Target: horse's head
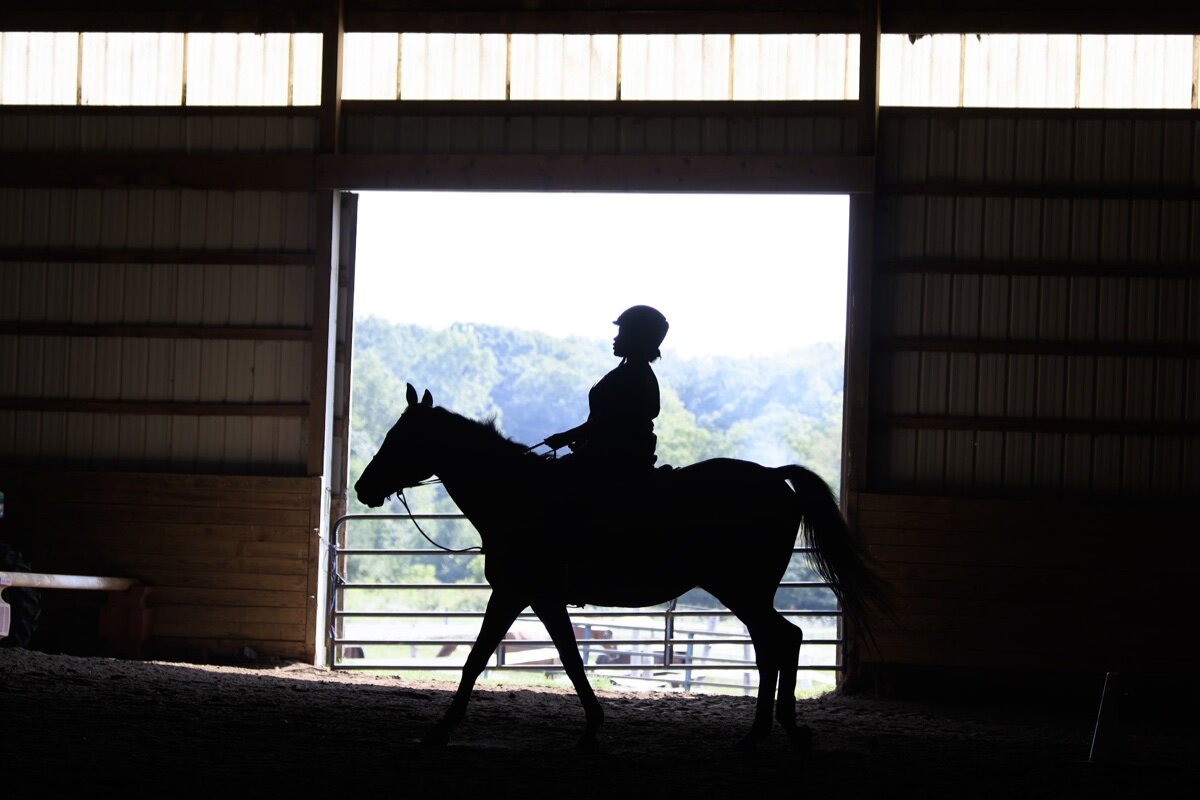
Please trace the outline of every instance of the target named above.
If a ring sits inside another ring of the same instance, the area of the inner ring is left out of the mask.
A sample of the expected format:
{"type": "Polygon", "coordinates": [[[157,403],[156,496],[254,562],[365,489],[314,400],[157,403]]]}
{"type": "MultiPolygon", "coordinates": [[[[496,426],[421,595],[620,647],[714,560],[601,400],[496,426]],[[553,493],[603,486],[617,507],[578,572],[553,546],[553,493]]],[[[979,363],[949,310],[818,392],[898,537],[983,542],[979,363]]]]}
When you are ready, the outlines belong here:
{"type": "Polygon", "coordinates": [[[429,458],[431,440],[427,427],[422,424],[433,410],[432,397],[427,389],[419,401],[414,387],[408,383],[406,393],[407,407],[385,438],[384,442],[365,469],[354,487],[359,501],[370,508],[380,507],[389,495],[413,486],[431,477],[433,473],[429,458]]]}

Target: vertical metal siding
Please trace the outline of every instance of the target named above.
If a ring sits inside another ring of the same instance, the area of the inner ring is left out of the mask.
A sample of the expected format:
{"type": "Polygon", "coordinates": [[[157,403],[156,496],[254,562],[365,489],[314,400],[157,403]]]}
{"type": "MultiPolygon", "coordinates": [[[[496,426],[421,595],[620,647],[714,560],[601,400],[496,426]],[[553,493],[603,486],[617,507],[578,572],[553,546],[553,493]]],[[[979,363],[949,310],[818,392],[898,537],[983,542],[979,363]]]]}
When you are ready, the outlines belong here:
{"type": "Polygon", "coordinates": [[[191,109],[182,112],[134,113],[118,108],[92,109],[74,114],[61,110],[40,112],[36,110],[6,111],[0,118],[0,152],[67,152],[124,153],[165,152],[198,154],[222,152],[263,153],[301,153],[315,151],[317,119],[314,114],[257,113],[251,109],[241,115],[224,111],[207,113],[191,109]]]}
{"type": "Polygon", "coordinates": [[[393,111],[349,107],[345,122],[345,141],[347,153],[448,154],[578,154],[779,155],[847,155],[855,153],[857,123],[849,113],[825,112],[806,114],[801,110],[764,115],[673,113],[665,108],[661,116],[599,112],[594,115],[528,114],[510,112],[503,104],[492,104],[477,114],[443,115],[398,103],[393,111]]]}
{"type": "MultiPolygon", "coordinates": [[[[1152,194],[1157,187],[1196,186],[1197,121],[1121,115],[1039,116],[1031,112],[984,115],[910,112],[884,115],[878,170],[883,183],[899,189],[883,193],[878,246],[881,260],[909,265],[884,272],[876,283],[874,327],[880,339],[980,340],[1014,343],[1010,352],[884,351],[876,363],[874,408],[879,415],[903,415],[1094,421],[1097,425],[1146,422],[1195,423],[1195,385],[1195,356],[1123,352],[1122,346],[1196,343],[1197,278],[1132,272],[1127,265],[1196,264],[1197,202],[1152,194]],[[920,270],[921,261],[980,261],[994,266],[978,274],[920,270]],[[1023,343],[1056,347],[1073,340],[1087,346],[1113,345],[1113,353],[1022,352],[1023,343]],[[1077,264],[1076,274],[1036,274],[1037,264],[1077,264]],[[1005,190],[1012,185],[1050,187],[1047,191],[1005,190]],[[926,184],[954,186],[943,195],[926,184]]],[[[1029,430],[939,430],[936,426],[885,428],[874,435],[883,448],[873,478],[881,488],[918,490],[941,486],[953,491],[1073,491],[1141,496],[1152,492],[1177,496],[1195,486],[1196,436],[1133,432],[1029,430]]]]}
{"type": "MultiPolygon", "coordinates": [[[[309,193],[159,189],[26,189],[0,189],[0,247],[120,250],[162,249],[162,264],[8,262],[0,265],[0,320],[70,324],[131,323],[301,327],[311,323],[311,267],[302,265],[170,264],[171,250],[307,251],[313,247],[314,200],[309,193]]],[[[305,402],[310,359],[307,341],[185,340],[21,334],[0,336],[0,397],[136,401],[305,402]]],[[[0,450],[10,455],[86,465],[289,472],[302,470],[306,455],[300,418],[252,418],[49,412],[0,410],[0,450]]],[[[111,112],[4,114],[0,149],[10,153],[53,149],[85,152],[176,151],[276,152],[313,149],[315,117],[255,114],[198,116],[134,115],[115,109],[111,112]]]]}

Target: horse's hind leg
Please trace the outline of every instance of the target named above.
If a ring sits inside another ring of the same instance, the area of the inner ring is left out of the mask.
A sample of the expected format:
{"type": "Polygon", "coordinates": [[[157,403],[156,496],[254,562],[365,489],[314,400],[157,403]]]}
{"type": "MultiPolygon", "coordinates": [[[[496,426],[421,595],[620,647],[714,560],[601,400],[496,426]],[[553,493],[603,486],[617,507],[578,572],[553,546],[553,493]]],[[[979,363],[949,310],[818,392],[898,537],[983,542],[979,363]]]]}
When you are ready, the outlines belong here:
{"type": "MultiPolygon", "coordinates": [[[[779,616],[770,603],[770,599],[755,601],[744,599],[735,592],[726,592],[710,589],[712,593],[728,607],[746,626],[754,646],[756,666],[759,674],[759,685],[754,718],[750,731],[741,741],[742,745],[752,745],[768,736],[771,729],[776,686],[780,673],[780,652],[779,629],[773,618],[779,616]]],[[[791,679],[791,690],[794,694],[795,680],[794,673],[791,679]]]]}
{"type": "Polygon", "coordinates": [[[447,743],[450,730],[463,719],[474,684],[486,666],[488,661],[517,617],[527,604],[523,599],[518,599],[499,591],[493,591],[488,603],[480,631],[464,664],[458,688],[446,713],[424,740],[424,744],[441,745],[447,743]]]}
{"type": "Polygon", "coordinates": [[[796,704],[795,691],[797,679],[799,650],[803,641],[803,631],[776,611],[772,610],[774,618],[775,636],[778,642],[778,663],[780,674],[778,692],[775,707],[775,716],[793,741],[806,748],[811,742],[811,734],[808,727],[796,725],[796,704]]]}

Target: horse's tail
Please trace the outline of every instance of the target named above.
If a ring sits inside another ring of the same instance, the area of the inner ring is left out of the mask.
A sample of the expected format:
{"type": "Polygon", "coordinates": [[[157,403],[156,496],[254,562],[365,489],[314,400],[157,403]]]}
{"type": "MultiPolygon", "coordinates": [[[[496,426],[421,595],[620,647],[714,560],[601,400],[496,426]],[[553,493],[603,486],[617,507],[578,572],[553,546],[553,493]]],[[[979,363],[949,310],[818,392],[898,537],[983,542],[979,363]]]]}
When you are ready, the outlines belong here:
{"type": "Polygon", "coordinates": [[[776,468],[791,484],[796,493],[802,517],[801,524],[804,546],[811,548],[811,560],[822,579],[829,583],[845,612],[856,619],[869,634],[871,613],[879,613],[894,619],[892,607],[886,585],[876,572],[874,561],[859,539],[849,528],[827,483],[815,473],[799,465],[789,465],[776,468]]]}

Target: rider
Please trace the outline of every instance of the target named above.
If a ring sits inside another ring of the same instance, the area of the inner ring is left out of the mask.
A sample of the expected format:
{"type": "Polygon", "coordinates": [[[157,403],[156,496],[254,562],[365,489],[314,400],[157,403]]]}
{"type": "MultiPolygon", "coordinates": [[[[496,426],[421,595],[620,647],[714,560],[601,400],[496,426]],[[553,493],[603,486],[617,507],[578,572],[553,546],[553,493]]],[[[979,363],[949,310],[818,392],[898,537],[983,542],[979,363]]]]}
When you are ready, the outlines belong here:
{"type": "Polygon", "coordinates": [[[589,416],[584,423],[572,429],[551,435],[544,442],[554,450],[569,445],[573,453],[563,460],[591,472],[594,477],[611,479],[635,475],[652,469],[658,457],[654,454],[657,438],[653,432],[653,421],[660,412],[659,385],[650,364],[661,356],[659,348],[669,328],[665,315],[650,306],[635,305],[622,313],[615,321],[619,331],[613,341],[613,354],[622,359],[619,365],[603,377],[589,392],[589,416]]]}

